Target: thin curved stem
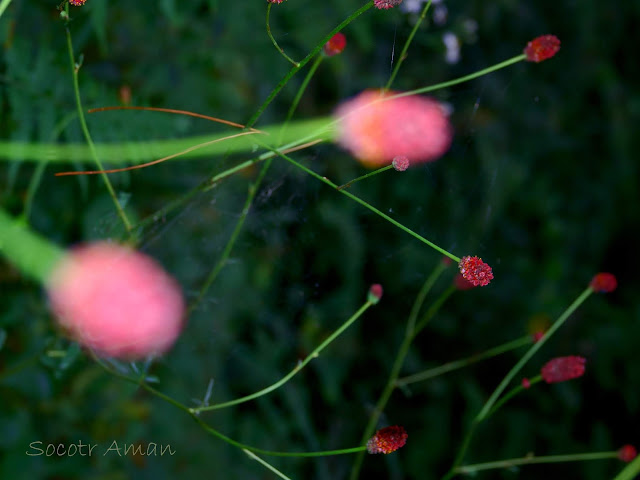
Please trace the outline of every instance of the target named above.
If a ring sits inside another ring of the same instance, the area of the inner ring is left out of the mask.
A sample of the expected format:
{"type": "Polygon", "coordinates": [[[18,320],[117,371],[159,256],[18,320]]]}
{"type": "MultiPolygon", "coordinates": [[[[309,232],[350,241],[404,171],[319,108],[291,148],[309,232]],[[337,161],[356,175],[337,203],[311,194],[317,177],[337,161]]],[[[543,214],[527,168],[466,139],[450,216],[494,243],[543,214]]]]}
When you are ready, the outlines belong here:
{"type": "Polygon", "coordinates": [[[275,47],[286,60],[293,64],[296,68],[300,66],[299,62],[297,62],[288,56],[284,51],[278,44],[272,34],[270,26],[270,14],[273,3],[269,3],[267,8],[266,17],[266,28],[268,36],[275,47]]]}
{"type": "Polygon", "coordinates": [[[320,353],[362,315],[373,304],[367,301],[362,307],[317,347],[303,360],[296,365],[297,366],[281,379],[268,387],[249,395],[227,402],[207,406],[203,406],[190,409],[192,413],[197,414],[201,412],[219,409],[236,405],[261,397],[275,390],[285,384],[307,365],[312,360],[318,357],[320,353]]]}
{"type": "MultiPolygon", "coordinates": [[[[79,65],[76,65],[70,30],[67,25],[65,28],[66,32],[67,45],[73,81],[73,87],[79,119],[84,136],[90,150],[92,156],[99,170],[104,170],[102,163],[98,156],[87,126],[81,99],[78,79],[79,65]]],[[[115,206],[116,210],[124,225],[127,233],[131,234],[132,226],[116,195],[115,191],[107,175],[102,173],[102,179],[115,206]]]]}
{"type": "Polygon", "coordinates": [[[419,27],[426,17],[426,15],[433,1],[429,0],[423,9],[421,14],[414,26],[404,46],[387,83],[384,88],[386,91],[390,88],[400,68],[406,57],[408,49],[419,27]]]}

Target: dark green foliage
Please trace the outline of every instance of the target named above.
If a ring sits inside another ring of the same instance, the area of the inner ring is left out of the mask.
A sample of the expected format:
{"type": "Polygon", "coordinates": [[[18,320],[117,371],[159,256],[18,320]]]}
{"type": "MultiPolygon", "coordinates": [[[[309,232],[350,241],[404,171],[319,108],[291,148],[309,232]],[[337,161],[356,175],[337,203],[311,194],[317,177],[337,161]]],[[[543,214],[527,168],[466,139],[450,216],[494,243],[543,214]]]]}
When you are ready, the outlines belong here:
{"type": "MultiPolygon", "coordinates": [[[[425,24],[418,33],[393,88],[410,89],[454,78],[517,55],[532,37],[553,32],[563,41],[558,56],[540,64],[522,64],[434,94],[452,105],[456,135],[450,152],[437,162],[396,174],[393,170],[354,185],[351,191],[456,255],[479,255],[494,268],[495,280],[486,288],[456,293],[417,340],[402,373],[409,374],[493,347],[527,333],[534,316],[557,317],[599,271],[611,271],[620,281],[617,292],[591,298],[522,372],[532,377],[551,356],[583,355],[589,360],[584,378],[557,386],[540,385],[512,400],[479,429],[467,455],[470,463],[522,456],[613,450],[625,443],[639,444],[640,366],[636,354],[640,328],[638,239],[640,235],[637,129],[640,105],[637,53],[639,4],[635,2],[451,2],[446,25],[425,24]],[[463,39],[461,62],[445,64],[441,35],[450,28],[463,39]],[[468,20],[477,22],[477,32],[465,30],[468,20]]],[[[390,369],[415,295],[440,257],[434,251],[293,167],[276,160],[268,173],[228,264],[194,313],[173,351],[151,367],[159,390],[194,407],[214,378],[212,402],[221,402],[257,391],[282,377],[361,305],[372,282],[384,285],[383,300],[282,389],[257,401],[203,415],[203,419],[225,434],[244,443],[271,450],[326,450],[356,446],[390,369]]],[[[238,449],[208,435],[183,412],[104,371],[55,330],[43,291],[0,261],[0,403],[0,478],[56,479],[275,478],[238,449]],[[26,456],[30,442],[99,444],[93,457],[26,456]],[[176,454],[139,459],[102,453],[114,442],[171,445],[176,454]],[[64,362],[46,352],[68,351],[64,362]]],[[[71,8],[74,49],[84,56],[79,85],[86,108],[117,105],[120,86],[130,86],[134,105],[186,109],[239,122],[246,121],[290,68],[265,35],[266,1],[205,1],[113,2],[89,0],[83,8],[71,8]]],[[[15,1],[0,19],[0,140],[40,142],[81,142],[63,26],[53,2],[15,1]]],[[[439,479],[449,467],[469,422],[522,352],[518,351],[411,387],[409,395],[396,390],[383,415],[384,424],[403,424],[410,435],[406,448],[391,456],[366,457],[362,478],[439,479]]],[[[180,281],[188,301],[193,301],[233,230],[258,167],[228,179],[138,232],[141,249],[155,257],[180,281]]],[[[348,44],[343,54],[324,61],[302,99],[295,119],[329,114],[337,102],[364,89],[381,87],[389,77],[392,52],[399,53],[414,20],[398,10],[371,10],[345,29],[348,44]]],[[[99,177],[54,177],[53,172],[82,167],[61,164],[45,169],[28,219],[37,231],[64,247],[95,238],[121,238],[122,227],[99,177]]],[[[143,219],[218,172],[249,157],[237,155],[168,163],[111,177],[133,220],[143,219]]],[[[330,30],[365,2],[357,0],[290,0],[271,8],[271,29],[280,44],[293,59],[302,59],[330,30]]],[[[220,131],[220,127],[201,120],[158,113],[118,112],[88,115],[89,128],[96,142],[152,141],[220,131]]],[[[596,463],[524,467],[517,472],[488,472],[477,478],[599,480],[612,477],[622,466],[615,459],[596,463]]],[[[338,147],[323,145],[294,154],[294,158],[339,184],[363,174],[363,168],[338,147]]],[[[266,459],[293,479],[346,479],[352,455],[315,459],[266,459]]],[[[0,160],[0,203],[13,214],[21,214],[35,164],[0,160]]],[[[257,126],[282,122],[305,72],[298,73],[265,113],[257,126]]],[[[447,287],[454,269],[438,282],[432,298],[447,287]]]]}

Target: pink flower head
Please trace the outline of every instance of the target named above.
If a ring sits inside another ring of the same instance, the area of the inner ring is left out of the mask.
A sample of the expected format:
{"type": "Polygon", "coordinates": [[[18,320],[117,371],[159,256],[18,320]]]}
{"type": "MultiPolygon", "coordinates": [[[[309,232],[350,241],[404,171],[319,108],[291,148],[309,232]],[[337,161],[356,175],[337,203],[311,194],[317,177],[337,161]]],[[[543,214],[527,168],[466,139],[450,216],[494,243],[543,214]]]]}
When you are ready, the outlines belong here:
{"type": "Polygon", "coordinates": [[[73,6],[83,6],[86,2],[86,0],[69,0],[69,4],[73,6]]]}
{"type": "Polygon", "coordinates": [[[393,168],[397,171],[401,171],[399,172],[405,171],[409,168],[410,164],[409,159],[405,156],[395,156],[392,162],[393,168]]]}
{"type": "Polygon", "coordinates": [[[339,32],[334,35],[331,38],[324,46],[323,50],[326,56],[333,56],[341,53],[344,49],[346,45],[346,38],[344,34],[339,32]]]}
{"type": "Polygon", "coordinates": [[[281,4],[284,0],[267,0],[268,3],[277,4],[281,4]]]}
{"type": "Polygon", "coordinates": [[[402,0],[374,0],[374,7],[380,9],[388,9],[398,5],[402,3],[402,0]]]}
{"type": "Polygon", "coordinates": [[[367,449],[368,453],[373,454],[383,453],[386,454],[392,453],[405,445],[408,437],[408,435],[402,426],[390,426],[377,431],[374,436],[369,439],[367,443],[367,449]]]}
{"type": "Polygon", "coordinates": [[[617,287],[617,281],[616,277],[612,274],[603,272],[595,275],[592,279],[589,285],[595,292],[602,293],[608,293],[614,291],[617,287]]]}
{"type": "Polygon", "coordinates": [[[529,379],[527,378],[523,378],[522,381],[522,387],[525,389],[529,389],[531,385],[531,383],[529,379]]]}
{"type": "Polygon", "coordinates": [[[47,289],[52,309],[61,325],[74,340],[97,351],[100,355],[129,359],[136,359],[155,354],[161,354],[171,347],[181,331],[184,305],[179,285],[151,258],[128,248],[104,242],[99,242],[72,250],[57,264],[48,281],[47,289]]]}
{"type": "Polygon", "coordinates": [[[452,135],[452,129],[445,109],[434,99],[417,96],[393,97],[397,92],[383,92],[376,90],[367,90],[353,98],[342,103],[335,112],[338,122],[338,143],[349,151],[367,167],[374,168],[388,165],[396,157],[405,156],[412,162],[429,162],[435,160],[444,154],[450,146],[452,135]]]}
{"type": "Polygon", "coordinates": [[[585,367],[586,359],[579,356],[568,356],[564,357],[558,357],[551,360],[544,365],[541,370],[541,375],[544,381],[548,383],[558,383],[581,377],[585,371],[585,367]]]}
{"type": "Polygon", "coordinates": [[[555,35],[544,35],[536,38],[528,43],[524,50],[524,53],[527,61],[538,63],[554,56],[560,50],[560,41],[555,35]]]}
{"type": "Polygon", "coordinates": [[[637,452],[636,448],[632,445],[626,445],[622,446],[618,451],[618,458],[622,461],[626,463],[630,462],[637,456],[637,452]]]}
{"type": "Polygon", "coordinates": [[[381,298],[383,294],[383,287],[379,284],[373,284],[370,288],[368,294],[368,301],[373,304],[377,304],[381,298]]]}
{"type": "Polygon", "coordinates": [[[464,278],[475,286],[487,286],[494,277],[490,266],[482,261],[482,259],[476,256],[473,257],[469,256],[464,256],[459,263],[459,268],[460,272],[464,278]]]}

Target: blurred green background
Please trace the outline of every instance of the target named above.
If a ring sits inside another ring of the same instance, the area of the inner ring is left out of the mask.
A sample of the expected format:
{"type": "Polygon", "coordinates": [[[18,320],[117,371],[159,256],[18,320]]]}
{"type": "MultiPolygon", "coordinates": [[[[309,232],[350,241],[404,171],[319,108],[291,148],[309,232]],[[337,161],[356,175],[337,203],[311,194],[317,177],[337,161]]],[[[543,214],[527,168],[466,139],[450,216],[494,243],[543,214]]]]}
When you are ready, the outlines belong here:
{"type": "MultiPolygon", "coordinates": [[[[388,172],[353,186],[351,191],[454,254],[476,254],[492,265],[496,279],[487,288],[455,293],[416,342],[402,371],[405,375],[476,353],[532,331],[557,317],[600,270],[615,273],[620,287],[612,294],[591,297],[522,372],[532,377],[551,356],[587,356],[587,373],[582,379],[554,386],[540,385],[514,399],[478,430],[466,460],[471,463],[521,456],[615,450],[625,443],[640,444],[639,279],[638,136],[640,106],[638,61],[640,2],[554,1],[537,2],[444,0],[419,30],[393,88],[405,90],[455,78],[519,54],[530,39],[551,32],[563,40],[559,55],[543,64],[521,64],[433,95],[450,105],[456,134],[451,150],[439,161],[401,173],[388,172]],[[456,33],[461,45],[459,62],[446,63],[443,34],[456,33]]],[[[258,390],[280,378],[359,307],[371,282],[385,287],[383,300],[280,391],[256,401],[202,416],[208,423],[238,441],[270,450],[323,450],[356,446],[391,367],[416,293],[441,258],[436,252],[284,162],[273,162],[229,262],[193,315],[174,349],[151,368],[162,391],[191,406],[204,397],[210,378],[215,380],[211,402],[226,401],[258,390]]],[[[275,476],[237,449],[212,437],[172,406],[106,373],[56,331],[42,290],[1,260],[0,273],[0,478],[51,479],[199,478],[267,479],[275,476]],[[113,442],[170,445],[177,454],[154,457],[80,456],[62,458],[25,455],[30,442],[98,444],[103,452],[113,442]],[[68,351],[62,360],[45,355],[55,349],[68,351]]],[[[86,108],[118,105],[123,85],[131,89],[132,104],[185,109],[244,123],[290,68],[265,35],[266,1],[170,0],[139,2],[89,0],[83,8],[71,8],[71,29],[76,55],[84,54],[79,83],[86,108]]],[[[15,0],[0,19],[0,139],[33,142],[83,142],[75,107],[64,28],[54,2],[15,0]]],[[[394,393],[379,426],[403,424],[409,433],[408,446],[392,456],[367,456],[361,478],[438,479],[449,467],[469,422],[524,349],[394,393]]],[[[194,299],[234,228],[256,169],[233,177],[140,231],[140,248],[160,261],[181,283],[188,301],[194,299]]],[[[338,102],[366,88],[383,86],[417,16],[397,9],[368,11],[345,29],[348,44],[342,55],[325,60],[312,80],[295,116],[300,119],[329,114],[338,102]]],[[[83,167],[69,163],[48,166],[36,194],[30,219],[34,229],[64,247],[95,238],[119,238],[122,229],[101,180],[97,177],[55,178],[53,172],[83,167]]],[[[212,175],[249,157],[232,155],[169,163],[110,177],[133,218],[143,219],[212,175]]],[[[328,32],[365,2],[354,0],[290,0],[272,8],[271,29],[285,51],[295,59],[302,59],[328,32]]],[[[117,111],[88,116],[89,127],[96,142],[150,141],[224,131],[207,121],[158,113],[117,111]]],[[[615,459],[584,464],[541,466],[479,474],[482,479],[610,479],[623,465],[615,459]]],[[[295,154],[296,159],[339,184],[365,173],[362,167],[336,146],[322,145],[295,154]]],[[[311,459],[267,459],[293,479],[346,479],[354,456],[311,459]]],[[[3,160],[0,164],[0,203],[13,214],[21,213],[35,163],[3,160]]],[[[264,114],[257,127],[282,121],[306,72],[299,72],[264,114]]],[[[441,278],[428,302],[449,286],[454,268],[441,278]]]]}

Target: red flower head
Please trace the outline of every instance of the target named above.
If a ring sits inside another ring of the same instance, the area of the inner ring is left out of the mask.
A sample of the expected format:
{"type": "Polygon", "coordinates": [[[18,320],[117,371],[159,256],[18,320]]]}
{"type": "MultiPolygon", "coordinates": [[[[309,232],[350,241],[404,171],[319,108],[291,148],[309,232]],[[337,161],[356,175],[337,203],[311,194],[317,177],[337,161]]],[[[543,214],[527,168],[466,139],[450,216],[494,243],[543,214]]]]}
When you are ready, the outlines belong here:
{"type": "Polygon", "coordinates": [[[128,248],[104,242],[100,242],[73,249],[56,265],[46,285],[51,306],[61,325],[75,341],[95,350],[102,355],[127,359],[137,359],[167,351],[178,337],[183,325],[182,319],[184,307],[180,286],[151,258],[128,248]]]}
{"type": "Polygon", "coordinates": [[[69,0],[69,4],[73,6],[83,6],[86,2],[86,0],[69,0]]]}
{"type": "Polygon", "coordinates": [[[524,53],[527,61],[538,63],[554,56],[560,50],[560,41],[555,35],[544,35],[536,38],[528,43],[524,50],[524,53]]]}
{"type": "Polygon", "coordinates": [[[452,136],[452,129],[446,112],[442,105],[435,100],[430,98],[417,96],[393,97],[397,92],[383,92],[376,90],[368,90],[341,104],[335,112],[338,122],[338,143],[349,151],[367,167],[376,168],[390,164],[394,158],[404,156],[415,162],[428,162],[436,160],[448,150],[452,136]]]}
{"type": "Polygon", "coordinates": [[[402,0],[374,0],[374,7],[380,9],[388,9],[398,5],[402,3],[402,0]]]}
{"type": "Polygon", "coordinates": [[[490,266],[482,261],[482,259],[476,256],[473,257],[469,256],[464,256],[459,263],[459,269],[464,279],[473,284],[473,286],[487,286],[494,277],[490,266]]]}
{"type": "Polygon", "coordinates": [[[522,381],[522,387],[525,389],[529,389],[531,385],[531,383],[529,379],[527,378],[523,378],[522,381]]]}
{"type": "Polygon", "coordinates": [[[548,383],[558,383],[581,377],[585,371],[585,365],[586,359],[579,356],[568,356],[564,357],[558,357],[551,360],[544,365],[541,370],[541,375],[544,381],[548,383]]]}
{"type": "Polygon", "coordinates": [[[627,463],[631,462],[637,455],[636,447],[627,444],[622,447],[618,450],[618,458],[624,462],[627,463]]]}
{"type": "Polygon", "coordinates": [[[373,304],[377,304],[381,298],[383,294],[383,287],[379,284],[373,284],[370,288],[368,294],[368,301],[373,304]]]}
{"type": "Polygon", "coordinates": [[[390,426],[377,431],[374,436],[369,439],[367,443],[367,451],[371,454],[376,454],[381,453],[388,454],[397,450],[405,445],[408,437],[408,435],[402,426],[390,426]]]}
{"type": "Polygon", "coordinates": [[[344,49],[346,45],[346,38],[344,34],[339,32],[334,35],[331,38],[324,46],[323,50],[326,56],[333,56],[341,53],[344,49]]]}
{"type": "Polygon", "coordinates": [[[281,4],[284,0],[267,0],[268,3],[277,4],[281,4]]]}
{"type": "Polygon", "coordinates": [[[595,292],[600,293],[607,293],[611,292],[615,290],[617,286],[617,279],[613,274],[609,273],[597,273],[592,279],[589,285],[595,292]]]}

